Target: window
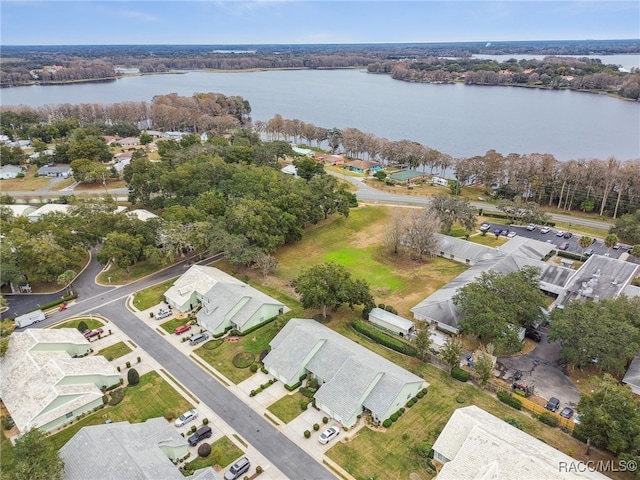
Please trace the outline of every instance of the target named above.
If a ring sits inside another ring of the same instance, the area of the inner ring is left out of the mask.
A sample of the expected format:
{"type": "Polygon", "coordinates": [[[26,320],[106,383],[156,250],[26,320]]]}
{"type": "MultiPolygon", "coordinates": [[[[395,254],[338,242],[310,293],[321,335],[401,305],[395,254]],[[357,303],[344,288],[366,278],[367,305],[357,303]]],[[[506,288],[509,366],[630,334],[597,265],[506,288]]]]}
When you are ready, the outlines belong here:
{"type": "Polygon", "coordinates": [[[69,412],[65,415],[66,417],[67,418],[72,418],[73,416],[73,412],[69,412]]]}

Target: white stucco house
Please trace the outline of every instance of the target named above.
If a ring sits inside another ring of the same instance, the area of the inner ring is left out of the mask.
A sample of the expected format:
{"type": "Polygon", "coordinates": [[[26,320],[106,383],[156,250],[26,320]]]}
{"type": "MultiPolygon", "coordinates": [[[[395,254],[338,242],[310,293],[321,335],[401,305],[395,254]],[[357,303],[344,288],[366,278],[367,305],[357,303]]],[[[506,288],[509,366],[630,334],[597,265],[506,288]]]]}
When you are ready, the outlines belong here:
{"type": "Polygon", "coordinates": [[[90,351],[89,341],[76,329],[66,329],[28,329],[23,332],[15,332],[11,335],[7,352],[4,358],[0,358],[0,396],[21,434],[35,427],[44,432],[50,431],[103,404],[101,386],[109,387],[120,383],[120,376],[115,367],[102,356],[81,357],[90,351]]]}
{"type": "Polygon", "coordinates": [[[301,319],[291,319],[270,343],[271,350],[263,362],[269,373],[287,385],[295,385],[304,374],[311,374],[321,385],[315,395],[316,407],[346,427],[352,427],[357,421],[358,415],[369,414],[374,421],[381,423],[402,407],[421,390],[429,385],[424,380],[323,325],[313,320],[301,319]]]}
{"type": "Polygon", "coordinates": [[[165,300],[168,304],[182,312],[186,312],[201,306],[196,315],[197,322],[214,335],[222,333],[227,329],[234,328],[241,332],[261,324],[283,312],[285,305],[254,288],[216,268],[194,265],[173,284],[165,293],[165,300]]]}
{"type": "Polygon", "coordinates": [[[514,480],[533,479],[558,480],[606,480],[608,477],[552,447],[474,405],[457,409],[450,418],[433,446],[434,460],[443,464],[436,480],[487,479],[514,480]]]}
{"type": "MultiPolygon", "coordinates": [[[[173,462],[186,456],[188,452],[187,439],[180,435],[176,429],[163,418],[153,418],[141,423],[131,425],[128,421],[82,427],[60,450],[60,455],[64,462],[63,480],[84,480],[88,479],[113,480],[131,479],[148,480],[181,480],[185,477],[173,462]]],[[[190,478],[194,480],[221,480],[222,477],[211,468],[207,467],[196,471],[190,478]]]]}

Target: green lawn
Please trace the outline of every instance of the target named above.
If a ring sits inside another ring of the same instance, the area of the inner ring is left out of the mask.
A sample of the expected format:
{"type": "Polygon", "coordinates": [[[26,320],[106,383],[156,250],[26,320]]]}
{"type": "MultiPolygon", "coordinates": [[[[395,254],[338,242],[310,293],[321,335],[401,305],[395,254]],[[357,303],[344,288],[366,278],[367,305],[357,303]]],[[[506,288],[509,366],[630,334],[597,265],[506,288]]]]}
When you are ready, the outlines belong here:
{"type": "Polygon", "coordinates": [[[236,446],[229,438],[225,436],[211,444],[211,453],[208,457],[204,458],[197,457],[196,459],[186,464],[188,469],[194,471],[198,469],[211,466],[212,467],[217,465],[222,468],[226,467],[243,455],[243,451],[236,446]]]}
{"type": "Polygon", "coordinates": [[[162,266],[150,264],[145,261],[142,261],[130,267],[130,271],[128,274],[125,269],[121,268],[114,264],[105,272],[100,273],[97,278],[98,282],[107,285],[123,285],[152,274],[164,267],[162,266]]]}
{"type": "Polygon", "coordinates": [[[176,391],[156,372],[150,372],[140,376],[140,382],[136,387],[125,387],[125,396],[121,403],[112,407],[108,406],[84,418],[65,429],[51,436],[57,449],[61,448],[75,433],[85,426],[102,424],[108,419],[114,422],[121,421],[128,421],[132,423],[140,423],[150,418],[163,417],[172,419],[177,417],[185,411],[195,407],[176,391]]]}
{"type": "Polygon", "coordinates": [[[104,326],[104,322],[95,318],[81,317],[83,318],[77,318],[56,325],[52,327],[56,329],[67,328],[77,328],[80,322],[84,321],[89,329],[95,329],[104,326]]]}
{"type": "Polygon", "coordinates": [[[179,326],[184,324],[188,322],[189,321],[185,318],[175,318],[173,319],[168,321],[161,324],[160,326],[166,331],[170,334],[175,334],[175,329],[179,326]]]}
{"type": "Polygon", "coordinates": [[[300,404],[304,401],[308,402],[307,398],[299,392],[295,392],[295,393],[287,395],[270,405],[267,409],[285,423],[288,423],[300,415],[303,411],[300,404]]]}
{"type": "Polygon", "coordinates": [[[104,356],[107,360],[111,361],[115,359],[119,358],[131,352],[133,350],[123,342],[119,342],[97,352],[97,356],[98,355],[104,356]]]}
{"type": "Polygon", "coordinates": [[[259,355],[262,351],[267,349],[269,343],[277,333],[283,324],[280,321],[276,320],[243,337],[237,342],[231,342],[225,341],[215,349],[207,348],[206,343],[194,351],[215,369],[221,373],[231,381],[236,384],[240,383],[253,375],[249,368],[238,368],[233,365],[232,360],[238,353],[247,352],[254,354],[257,361],[259,355]]]}
{"type": "Polygon", "coordinates": [[[154,306],[163,301],[165,292],[171,287],[178,277],[176,277],[139,291],[135,293],[133,303],[136,308],[140,310],[145,310],[154,306]]]}
{"type": "Polygon", "coordinates": [[[506,237],[500,236],[497,238],[493,233],[487,233],[485,236],[479,235],[470,236],[469,241],[479,244],[491,247],[495,247],[499,246],[503,244],[507,241],[506,237]]]}

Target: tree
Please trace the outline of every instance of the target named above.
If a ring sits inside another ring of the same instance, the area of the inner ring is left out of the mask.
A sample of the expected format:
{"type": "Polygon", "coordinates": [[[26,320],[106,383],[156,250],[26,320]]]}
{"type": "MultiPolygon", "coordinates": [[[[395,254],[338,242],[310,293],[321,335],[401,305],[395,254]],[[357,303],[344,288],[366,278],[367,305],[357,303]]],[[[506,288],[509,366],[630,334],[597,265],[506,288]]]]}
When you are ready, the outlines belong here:
{"type": "Polygon", "coordinates": [[[128,372],[127,375],[128,385],[130,386],[134,386],[139,384],[139,374],[135,368],[131,368],[128,372]]]}
{"type": "Polygon", "coordinates": [[[387,173],[383,170],[377,170],[379,171],[375,172],[373,176],[379,180],[379,181],[383,181],[387,176],[387,173]]]}
{"type": "Polygon", "coordinates": [[[619,241],[618,235],[611,233],[605,237],[604,242],[605,246],[607,246],[609,252],[612,247],[616,245],[619,241]]]}
{"type": "Polygon", "coordinates": [[[405,224],[406,230],[404,236],[404,243],[409,250],[421,261],[425,254],[432,256],[436,251],[440,241],[436,235],[440,229],[440,220],[436,213],[428,208],[423,210],[412,213],[408,218],[405,224]]]}
{"type": "Polygon", "coordinates": [[[540,271],[536,268],[525,266],[521,270],[504,275],[492,270],[483,272],[476,280],[460,288],[453,298],[453,302],[459,309],[461,319],[459,324],[461,332],[477,335],[483,342],[492,342],[504,352],[513,352],[521,349],[522,344],[518,338],[518,329],[522,327],[531,328],[542,321],[542,308],[545,304],[545,297],[539,289],[540,271]]]}
{"type": "Polygon", "coordinates": [[[630,251],[630,255],[634,256],[635,257],[640,257],[640,244],[637,244],[633,246],[630,251]]]}
{"type": "Polygon", "coordinates": [[[385,238],[385,244],[391,248],[394,254],[398,253],[401,246],[404,233],[406,228],[405,224],[406,220],[404,216],[398,213],[399,214],[393,214],[391,219],[386,229],[385,238]]]}
{"type": "Polygon", "coordinates": [[[425,359],[431,345],[430,335],[429,328],[429,324],[423,320],[419,320],[415,322],[416,331],[416,335],[413,341],[415,347],[420,358],[425,359]]]}
{"type": "Polygon", "coordinates": [[[127,233],[109,232],[100,251],[97,255],[98,260],[104,265],[110,262],[114,263],[121,268],[125,268],[128,274],[130,272],[130,267],[138,261],[142,254],[143,246],[142,236],[134,236],[127,233]]]}
{"type": "Polygon", "coordinates": [[[488,344],[486,345],[482,345],[478,350],[475,364],[475,368],[479,376],[481,386],[485,387],[493,372],[494,362],[493,352],[494,348],[492,344],[488,344]]]}
{"type": "Polygon", "coordinates": [[[456,221],[468,231],[472,231],[475,227],[476,221],[476,209],[472,207],[467,199],[458,197],[453,197],[443,194],[439,194],[433,198],[429,207],[441,220],[443,233],[450,233],[452,226],[456,221]]]}
{"type": "Polygon", "coordinates": [[[462,352],[462,343],[461,339],[457,336],[451,336],[441,350],[440,353],[443,360],[449,367],[449,374],[453,368],[460,365],[460,356],[462,352]]]}
{"type": "Polygon", "coordinates": [[[296,167],[297,175],[302,178],[308,181],[315,176],[321,176],[325,174],[324,167],[322,163],[317,161],[313,158],[307,157],[305,156],[300,158],[295,159],[292,163],[296,167]]]}
{"type": "Polygon", "coordinates": [[[277,260],[271,255],[266,253],[259,256],[255,261],[252,268],[259,269],[263,276],[263,280],[266,280],[270,272],[279,268],[277,260]]]}
{"type": "Polygon", "coordinates": [[[585,249],[589,247],[592,243],[592,238],[587,236],[581,236],[578,241],[579,246],[583,249],[582,256],[583,258],[584,256],[585,249]]]}
{"type": "Polygon", "coordinates": [[[329,305],[335,312],[344,302],[352,306],[358,304],[366,305],[372,303],[372,299],[367,282],[353,280],[349,272],[343,267],[332,262],[309,267],[291,282],[295,290],[301,297],[301,301],[304,308],[322,308],[322,317],[326,319],[326,311],[329,305]]]}
{"type": "Polygon", "coordinates": [[[145,131],[141,133],[139,138],[140,144],[145,145],[145,146],[153,142],[153,137],[145,131]]]}
{"type": "Polygon", "coordinates": [[[14,453],[16,476],[16,480],[61,480],[64,472],[64,462],[59,455],[51,440],[35,427],[22,435],[16,443],[14,453]]]}
{"type": "Polygon", "coordinates": [[[80,321],[77,327],[78,331],[79,331],[82,333],[83,333],[88,330],[88,326],[84,320],[80,321]]]}
{"type": "Polygon", "coordinates": [[[614,227],[610,228],[610,233],[614,233],[625,242],[633,245],[640,244],[640,208],[633,213],[626,214],[619,217],[616,221],[614,227]]]}
{"type": "Polygon", "coordinates": [[[57,283],[66,287],[68,291],[70,291],[71,283],[75,278],[77,274],[74,270],[67,270],[60,274],[57,278],[57,283]]]}
{"type": "Polygon", "coordinates": [[[449,183],[449,187],[452,195],[456,196],[460,195],[462,189],[461,184],[458,180],[454,180],[452,179],[448,181],[449,183]]]}
{"type": "Polygon", "coordinates": [[[601,378],[594,377],[590,378],[591,393],[583,393],[578,403],[577,408],[580,413],[580,423],[576,427],[576,434],[591,441],[596,447],[604,447],[616,454],[628,454],[636,456],[640,454],[640,401],[633,393],[629,386],[619,384],[617,380],[610,375],[606,374],[601,378]]]}

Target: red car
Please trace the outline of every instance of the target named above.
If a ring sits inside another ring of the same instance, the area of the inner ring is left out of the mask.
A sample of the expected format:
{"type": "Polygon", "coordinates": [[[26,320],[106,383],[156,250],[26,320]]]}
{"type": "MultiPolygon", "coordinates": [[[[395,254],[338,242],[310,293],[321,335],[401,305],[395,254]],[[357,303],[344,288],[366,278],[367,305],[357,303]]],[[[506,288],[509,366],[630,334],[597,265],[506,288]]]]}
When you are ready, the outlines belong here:
{"type": "Polygon", "coordinates": [[[91,337],[97,336],[103,333],[103,329],[101,328],[96,329],[98,330],[89,330],[84,333],[84,337],[88,339],[93,338],[91,337]]]}
{"type": "Polygon", "coordinates": [[[182,334],[190,330],[191,329],[191,325],[189,324],[183,324],[185,325],[178,326],[175,330],[175,334],[178,335],[182,334]]]}
{"type": "Polygon", "coordinates": [[[561,250],[567,250],[569,246],[569,244],[568,242],[564,242],[558,247],[560,251],[561,250]]]}

